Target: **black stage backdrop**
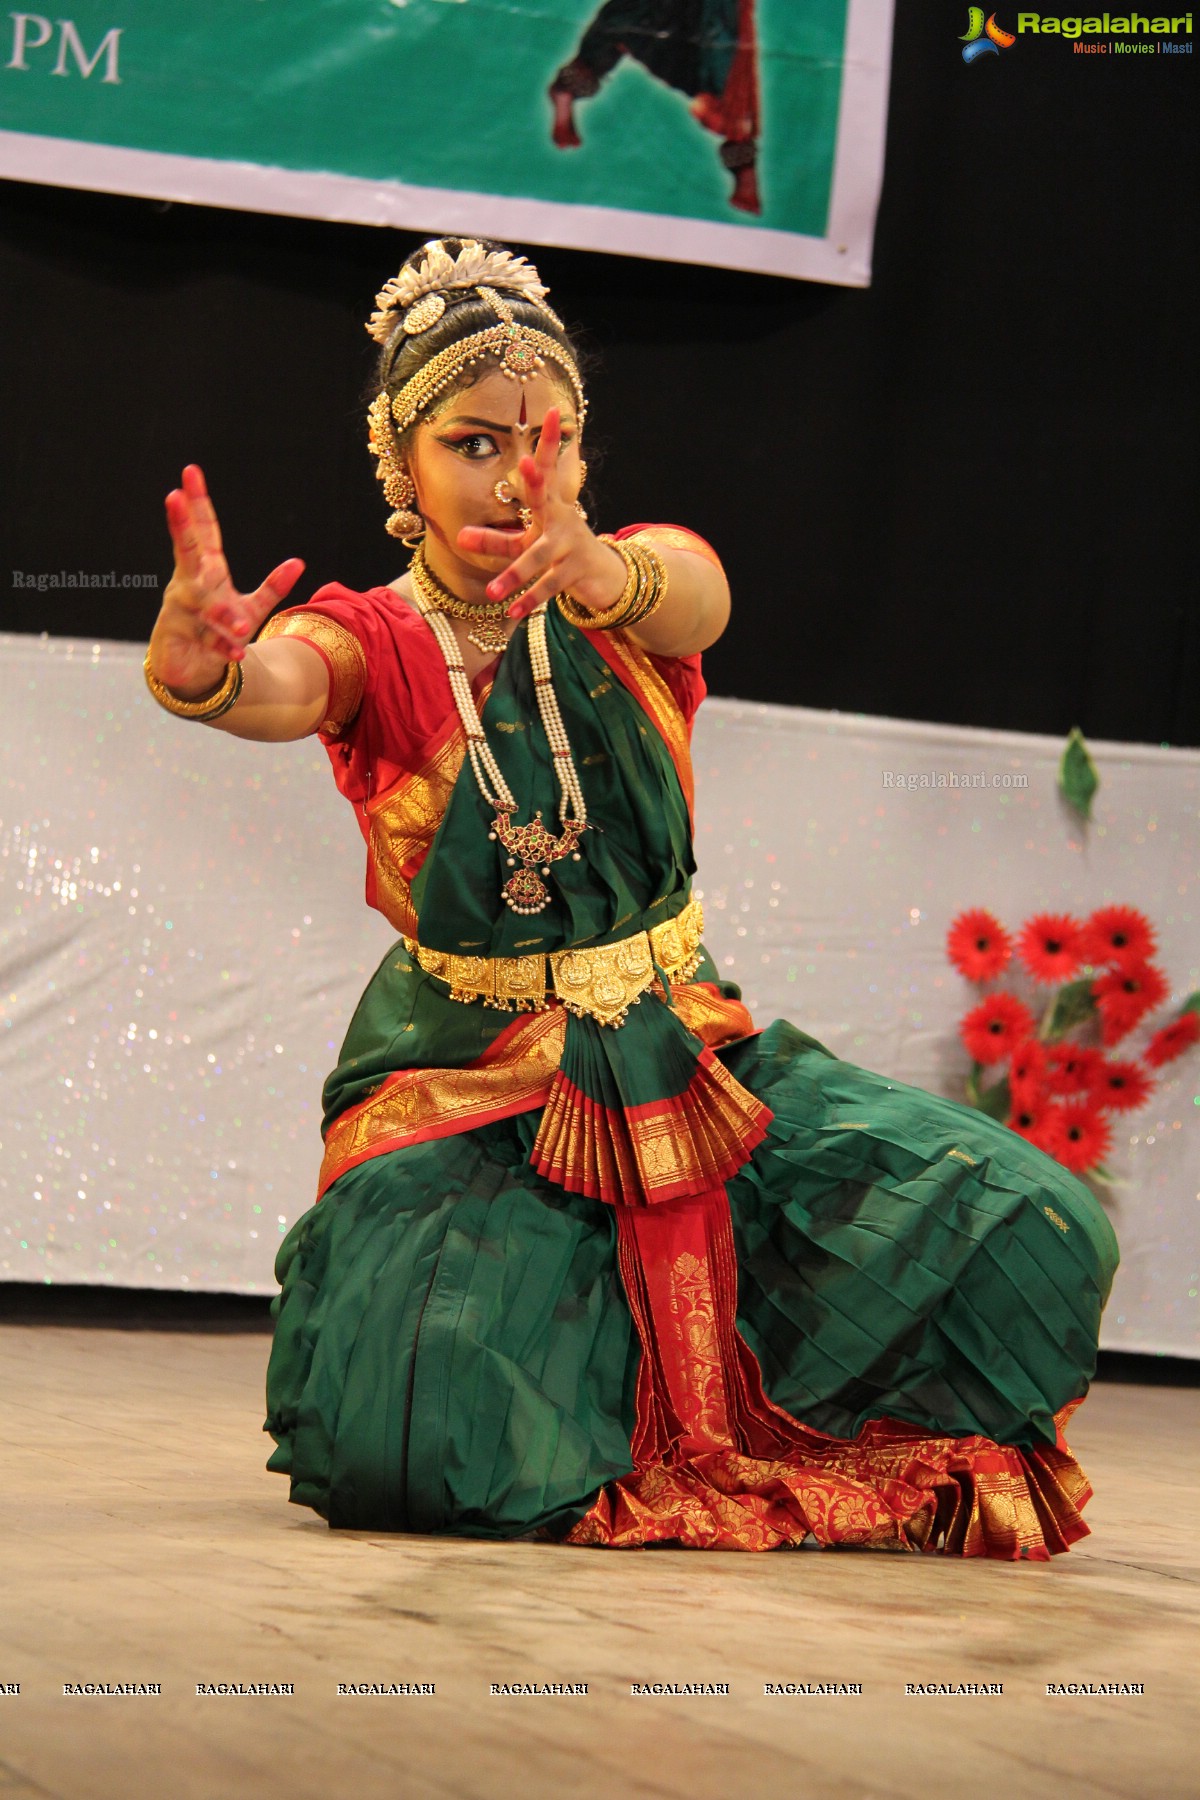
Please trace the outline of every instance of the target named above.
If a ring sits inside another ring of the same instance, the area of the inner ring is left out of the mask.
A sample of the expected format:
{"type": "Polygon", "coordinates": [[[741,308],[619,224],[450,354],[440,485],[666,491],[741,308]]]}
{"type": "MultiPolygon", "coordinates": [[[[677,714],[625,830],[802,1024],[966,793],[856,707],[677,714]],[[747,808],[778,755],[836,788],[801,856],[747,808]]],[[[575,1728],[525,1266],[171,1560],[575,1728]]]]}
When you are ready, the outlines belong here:
{"type": "MultiPolygon", "coordinates": [[[[705,661],[713,691],[754,699],[997,728],[1200,745],[1200,621],[1185,559],[1194,505],[1195,136],[1193,59],[1077,56],[1063,40],[1023,38],[1013,54],[962,64],[960,5],[900,0],[875,284],[868,292],[594,254],[532,249],[561,314],[585,327],[592,352],[591,494],[601,527],[658,519],[692,525],[720,548],[735,587],[736,623],[705,661]]],[[[437,219],[410,233],[283,219],[10,183],[0,185],[5,465],[0,585],[8,630],[144,640],[158,602],[145,592],[17,589],[8,571],[167,571],[161,500],[186,460],[203,463],[223,520],[234,578],[249,587],[286,554],[308,561],[297,599],[332,577],[358,588],[393,578],[400,568],[364,443],[361,396],[372,348],[362,328],[376,289],[437,219]]]]}

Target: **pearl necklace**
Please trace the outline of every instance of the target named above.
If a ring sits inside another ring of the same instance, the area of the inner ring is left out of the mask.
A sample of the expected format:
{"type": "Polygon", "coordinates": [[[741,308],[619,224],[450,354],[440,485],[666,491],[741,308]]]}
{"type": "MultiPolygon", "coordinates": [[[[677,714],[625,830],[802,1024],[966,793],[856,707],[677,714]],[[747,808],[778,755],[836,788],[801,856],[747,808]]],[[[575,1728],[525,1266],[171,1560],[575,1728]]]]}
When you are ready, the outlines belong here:
{"type": "Polygon", "coordinates": [[[502,655],[507,646],[507,635],[501,623],[511,601],[504,601],[474,605],[461,601],[440,583],[428,566],[422,546],[418,544],[413,554],[410,571],[415,589],[420,599],[437,611],[472,621],[475,628],[467,633],[468,640],[486,655],[502,655]]]}
{"type": "Polygon", "coordinates": [[[415,581],[417,605],[432,629],[444,656],[453,697],[466,735],[468,757],[480,792],[495,814],[488,841],[499,841],[508,852],[508,867],[523,864],[504,884],[501,894],[509,907],[518,914],[536,914],[549,904],[552,895],[538,875],[549,876],[551,864],[570,855],[574,861],[582,860],[576,846],[587,824],[587,808],[553,686],[546,636],[546,602],[529,615],[527,635],[536,697],[561,792],[559,811],[562,833],[557,839],[543,823],[540,808],[524,827],[511,822],[518,805],[487,742],[457,641],[443,610],[429,601],[415,581]]]}

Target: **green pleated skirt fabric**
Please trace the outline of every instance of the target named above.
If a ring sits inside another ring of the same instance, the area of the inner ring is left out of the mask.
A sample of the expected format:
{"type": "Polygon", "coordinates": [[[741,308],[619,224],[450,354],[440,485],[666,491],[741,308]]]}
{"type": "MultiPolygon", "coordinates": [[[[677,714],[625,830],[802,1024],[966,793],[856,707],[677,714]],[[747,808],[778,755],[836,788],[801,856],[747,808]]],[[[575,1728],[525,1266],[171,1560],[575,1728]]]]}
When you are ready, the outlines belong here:
{"type": "MultiPolygon", "coordinates": [[[[267,1467],[289,1475],[291,1497],[339,1527],[514,1538],[544,1527],[564,1531],[586,1511],[605,1482],[629,1473],[639,1346],[617,1269],[614,1209],[548,1184],[527,1162],[541,1114],[534,1112],[431,1143],[382,1154],[347,1172],[290,1229],[279,1250],[265,1427],[278,1445],[267,1467]]],[[[928,1431],[1027,1447],[1055,1441],[1054,1413],[1086,1392],[1095,1364],[1099,1322],[1118,1259],[1114,1233],[1091,1191],[1052,1159],[981,1113],[842,1061],[794,1026],[781,1022],[719,1054],[731,1073],[774,1111],[766,1139],[727,1188],[739,1263],[738,1327],[759,1359],[768,1396],[807,1426],[851,1438],[872,1418],[901,1419],[928,1431]]]]}

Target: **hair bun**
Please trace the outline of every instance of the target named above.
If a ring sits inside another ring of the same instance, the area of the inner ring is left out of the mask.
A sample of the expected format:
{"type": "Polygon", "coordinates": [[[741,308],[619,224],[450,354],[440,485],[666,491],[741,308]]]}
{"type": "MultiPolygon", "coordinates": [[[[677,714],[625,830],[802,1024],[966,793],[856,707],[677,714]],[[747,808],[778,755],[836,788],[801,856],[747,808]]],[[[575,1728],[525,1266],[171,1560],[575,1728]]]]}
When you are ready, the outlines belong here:
{"type": "Polygon", "coordinates": [[[414,336],[434,325],[446,309],[446,293],[486,286],[501,287],[540,305],[549,290],[540,280],[536,267],[525,258],[504,250],[492,250],[475,240],[462,241],[462,247],[453,257],[439,238],[424,247],[423,256],[406,264],[376,295],[376,308],[365,328],[377,343],[385,346],[402,319],[405,332],[414,336]]]}

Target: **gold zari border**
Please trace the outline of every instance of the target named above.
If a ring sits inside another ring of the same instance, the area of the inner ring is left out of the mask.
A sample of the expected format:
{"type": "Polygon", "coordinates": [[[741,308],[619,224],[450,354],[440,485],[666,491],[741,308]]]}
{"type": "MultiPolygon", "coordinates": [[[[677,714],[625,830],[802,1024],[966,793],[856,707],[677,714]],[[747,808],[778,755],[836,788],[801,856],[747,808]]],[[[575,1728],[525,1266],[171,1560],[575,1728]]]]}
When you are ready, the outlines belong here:
{"type": "Polygon", "coordinates": [[[328,616],[304,606],[274,615],[259,632],[258,643],[281,637],[295,637],[308,642],[323,655],[330,672],[330,689],[327,715],[319,728],[325,735],[337,735],[354,719],[361,704],[367,673],[366,657],[361,644],[351,632],[328,616]]]}
{"type": "Polygon", "coordinates": [[[423,862],[444,815],[465,755],[465,740],[456,720],[454,730],[418,770],[403,775],[389,790],[369,801],[365,808],[368,825],[368,840],[375,880],[375,904],[401,934],[413,934],[419,928],[409,886],[423,862]]]}
{"type": "Polygon", "coordinates": [[[723,565],[720,558],[711,545],[686,528],[667,525],[650,525],[629,534],[620,541],[626,542],[646,538],[659,547],[677,549],[702,558],[723,572],[723,565]]]}
{"type": "Polygon", "coordinates": [[[544,1104],[561,1058],[565,1029],[563,1014],[549,1012],[539,1018],[515,1022],[479,1063],[464,1069],[419,1068],[392,1073],[376,1093],[338,1118],[327,1133],[318,1189],[318,1200],[338,1176],[359,1162],[387,1150],[471,1130],[484,1123],[544,1104]]]}
{"type": "Polygon", "coordinates": [[[501,1010],[542,1010],[553,992],[568,1010],[614,1028],[624,1022],[630,1005],[655,984],[657,964],[672,982],[688,982],[698,966],[704,914],[700,902],[692,899],[677,917],[609,945],[575,947],[546,956],[495,958],[461,956],[430,949],[407,936],[404,945],[425,972],[449,985],[452,1000],[468,1003],[478,1001],[501,1010]]]}

